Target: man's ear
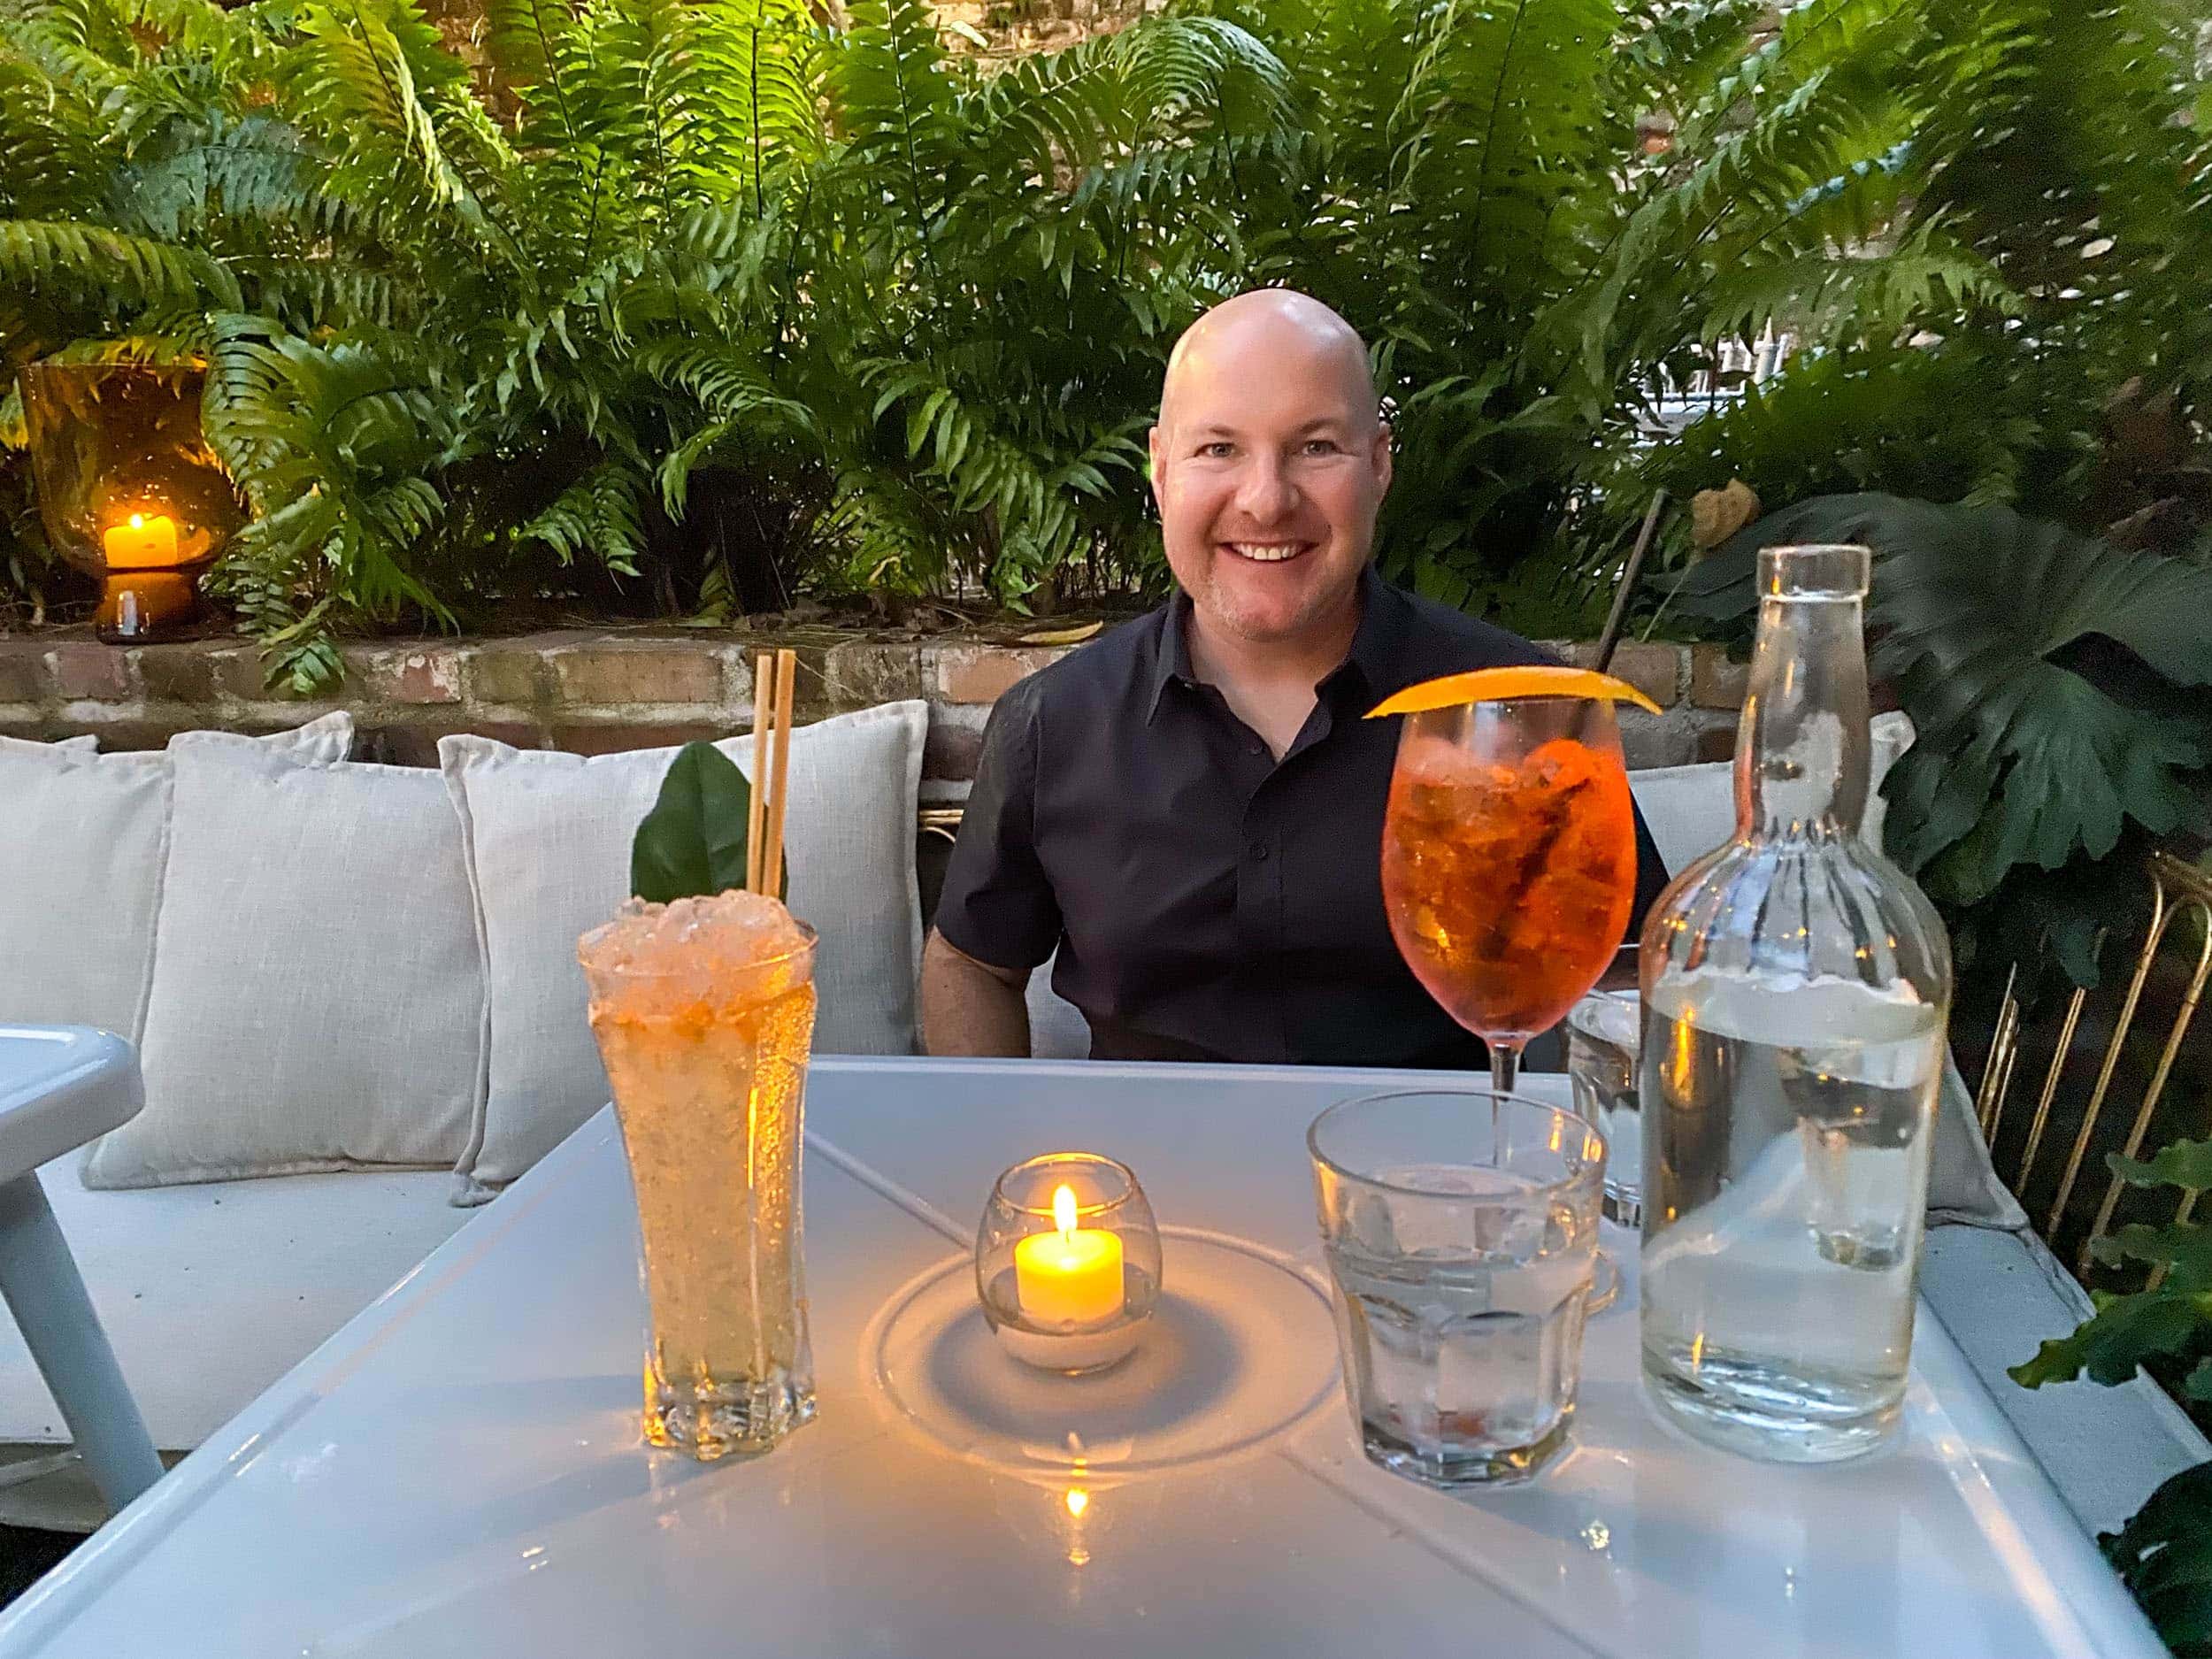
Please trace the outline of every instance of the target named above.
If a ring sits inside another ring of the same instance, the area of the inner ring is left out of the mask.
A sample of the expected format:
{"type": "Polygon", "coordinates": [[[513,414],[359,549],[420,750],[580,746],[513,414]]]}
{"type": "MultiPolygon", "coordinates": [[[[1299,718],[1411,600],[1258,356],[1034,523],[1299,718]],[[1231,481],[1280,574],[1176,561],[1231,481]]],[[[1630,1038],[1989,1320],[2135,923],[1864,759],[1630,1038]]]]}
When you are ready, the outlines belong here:
{"type": "Polygon", "coordinates": [[[1379,495],[1387,494],[1394,474],[1392,449],[1394,434],[1388,422],[1379,422],[1372,443],[1370,458],[1379,483],[1379,495]]]}
{"type": "Polygon", "coordinates": [[[1148,431],[1148,480],[1156,503],[1160,500],[1164,471],[1163,461],[1164,437],[1161,426],[1156,423],[1148,431]]]}

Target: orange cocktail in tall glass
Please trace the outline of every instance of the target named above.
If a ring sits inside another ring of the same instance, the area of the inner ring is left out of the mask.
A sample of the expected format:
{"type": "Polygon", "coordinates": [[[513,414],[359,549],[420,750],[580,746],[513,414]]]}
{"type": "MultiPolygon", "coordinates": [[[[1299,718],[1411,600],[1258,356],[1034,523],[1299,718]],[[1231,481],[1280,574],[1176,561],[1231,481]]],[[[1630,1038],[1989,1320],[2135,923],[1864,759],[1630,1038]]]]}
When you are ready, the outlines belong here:
{"type": "MultiPolygon", "coordinates": [[[[1382,838],[1381,874],[1386,912],[1396,944],[1417,978],[1457,1022],[1486,1041],[1495,1088],[1510,1092],[1526,1041],[1558,1022],[1605,972],[1630,921],[1638,875],[1634,815],[1613,706],[1616,698],[1652,705],[1625,683],[1578,671],[1543,667],[1484,670],[1409,688],[1373,712],[1404,716],[1382,838]]],[[[1600,1252],[1586,1308],[1594,1313],[1617,1294],[1617,1270],[1600,1252]]]]}
{"type": "Polygon", "coordinates": [[[1635,819],[1611,703],[1573,696],[1536,696],[1473,702],[1406,714],[1382,841],[1382,881],[1388,918],[1397,944],[1415,975],[1455,1019],[1489,1044],[1496,1087],[1510,1090],[1525,1043],[1556,1023],[1600,978],[1624,935],[1632,907],[1636,877],[1635,819]]]}

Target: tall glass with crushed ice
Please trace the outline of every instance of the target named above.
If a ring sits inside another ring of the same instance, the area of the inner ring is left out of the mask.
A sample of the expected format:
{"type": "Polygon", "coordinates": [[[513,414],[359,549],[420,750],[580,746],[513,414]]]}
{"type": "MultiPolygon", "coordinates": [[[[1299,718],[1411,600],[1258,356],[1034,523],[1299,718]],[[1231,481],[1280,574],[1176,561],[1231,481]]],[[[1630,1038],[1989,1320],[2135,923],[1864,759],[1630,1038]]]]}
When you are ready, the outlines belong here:
{"type": "Polygon", "coordinates": [[[1653,908],[1641,938],[1640,1114],[1644,1133],[1640,1302],[1644,1376],[1653,1398],[1691,1432],[1753,1455],[1801,1463],[1835,1460],[1870,1449],[1896,1427],[1906,1386],[1937,1089],[1953,979],[1946,930],[1920,890],[1858,833],[1869,789],[1868,695],[1862,615],[1870,557],[1863,547],[1768,548],[1759,563],[1760,624],[1736,757],[1737,833],[1681,874],[1653,908]]]}
{"type": "Polygon", "coordinates": [[[802,1260],[801,1167],[803,1095],[816,1006],[813,933],[772,897],[735,890],[663,905],[630,901],[614,920],[581,938],[578,953],[590,987],[589,1020],[604,1062],[634,1181],[649,1323],[644,1371],[645,1439],[703,1460],[772,1447],[816,1411],[802,1260]]]}

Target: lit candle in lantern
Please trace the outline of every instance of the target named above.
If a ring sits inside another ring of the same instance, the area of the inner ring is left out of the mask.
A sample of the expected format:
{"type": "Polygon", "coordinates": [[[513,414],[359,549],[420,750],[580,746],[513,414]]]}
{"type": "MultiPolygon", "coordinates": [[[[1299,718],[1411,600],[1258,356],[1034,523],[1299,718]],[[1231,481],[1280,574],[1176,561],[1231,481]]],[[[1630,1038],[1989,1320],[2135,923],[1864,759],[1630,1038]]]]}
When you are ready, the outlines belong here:
{"type": "Polygon", "coordinates": [[[178,539],[175,520],[165,514],[132,513],[127,521],[110,527],[104,533],[104,549],[110,570],[174,568],[178,562],[178,539]]]}
{"type": "Polygon", "coordinates": [[[1018,1240],[1014,1251],[1018,1301],[1023,1316],[1042,1325],[1091,1325],[1121,1315],[1125,1294],[1122,1240],[1116,1233],[1102,1229],[1077,1229],[1078,1204],[1072,1187],[1063,1184],[1055,1191],[1053,1205],[1056,1231],[1034,1234],[1018,1240]]]}

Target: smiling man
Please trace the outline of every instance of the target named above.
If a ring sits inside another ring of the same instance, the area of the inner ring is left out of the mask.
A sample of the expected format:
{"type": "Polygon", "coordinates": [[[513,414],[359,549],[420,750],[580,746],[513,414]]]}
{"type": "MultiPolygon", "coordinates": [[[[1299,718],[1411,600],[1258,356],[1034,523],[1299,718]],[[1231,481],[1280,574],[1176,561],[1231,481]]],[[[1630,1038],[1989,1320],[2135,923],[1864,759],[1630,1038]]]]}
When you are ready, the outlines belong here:
{"type": "MultiPolygon", "coordinates": [[[[1480,1067],[1484,1054],[1411,977],[1389,935],[1379,885],[1380,833],[1400,723],[1361,719],[1366,710],[1407,685],[1466,669],[1551,660],[1525,640],[1388,586],[1371,568],[1377,512],[1393,476],[1391,449],[1362,342],[1338,314],[1303,294],[1262,289],[1221,303],[1187,330],[1171,357],[1149,449],[1167,557],[1179,590],[1167,604],[1021,682],[995,708],[925,956],[921,998],[926,1045],[935,1054],[1024,1056],[1030,1050],[1024,990],[1032,970],[1058,950],[1053,987],[1087,1016],[1097,1058],[1480,1067]]],[[[1637,921],[1665,880],[1659,857],[1640,820],[1637,921]]]]}

